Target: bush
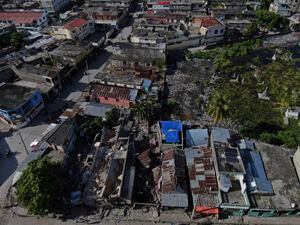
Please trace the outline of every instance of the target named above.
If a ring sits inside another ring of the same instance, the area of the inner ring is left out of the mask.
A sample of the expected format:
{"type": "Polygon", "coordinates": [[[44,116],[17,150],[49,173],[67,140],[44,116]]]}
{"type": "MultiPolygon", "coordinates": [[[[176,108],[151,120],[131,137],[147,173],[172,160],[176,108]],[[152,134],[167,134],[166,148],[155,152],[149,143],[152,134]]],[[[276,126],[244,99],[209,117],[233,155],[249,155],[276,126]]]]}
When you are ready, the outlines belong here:
{"type": "Polygon", "coordinates": [[[253,50],[262,46],[262,40],[260,39],[255,39],[257,40],[253,40],[245,41],[226,46],[224,48],[220,48],[206,51],[200,51],[188,56],[189,57],[191,57],[203,59],[208,59],[213,60],[214,64],[214,69],[217,71],[222,71],[222,73],[228,74],[235,71],[232,70],[238,68],[234,66],[231,60],[234,57],[246,56],[247,55],[253,50]]]}
{"type": "Polygon", "coordinates": [[[267,10],[260,10],[256,12],[257,21],[258,25],[262,27],[266,28],[270,30],[274,29],[279,30],[287,30],[288,28],[289,22],[287,18],[279,15],[275,13],[271,12],[267,10]]]}
{"type": "Polygon", "coordinates": [[[244,36],[247,37],[251,37],[258,34],[259,32],[259,30],[256,22],[252,22],[246,29],[243,33],[244,36]]]}
{"type": "Polygon", "coordinates": [[[15,32],[11,34],[10,37],[10,44],[17,49],[18,49],[22,46],[23,42],[23,38],[24,38],[22,33],[15,32]]]}
{"type": "Polygon", "coordinates": [[[286,147],[291,148],[297,148],[297,146],[300,146],[300,126],[298,122],[299,121],[292,121],[294,120],[290,121],[290,125],[283,130],[278,132],[277,137],[286,147]]]}
{"type": "Polygon", "coordinates": [[[163,69],[166,67],[166,63],[165,60],[164,60],[160,58],[156,58],[158,59],[154,59],[152,63],[153,65],[158,67],[159,69],[163,69]]]}
{"type": "Polygon", "coordinates": [[[276,134],[270,133],[265,133],[267,132],[260,134],[259,139],[264,142],[266,142],[272,144],[280,145],[282,144],[280,140],[278,139],[276,134]]]}

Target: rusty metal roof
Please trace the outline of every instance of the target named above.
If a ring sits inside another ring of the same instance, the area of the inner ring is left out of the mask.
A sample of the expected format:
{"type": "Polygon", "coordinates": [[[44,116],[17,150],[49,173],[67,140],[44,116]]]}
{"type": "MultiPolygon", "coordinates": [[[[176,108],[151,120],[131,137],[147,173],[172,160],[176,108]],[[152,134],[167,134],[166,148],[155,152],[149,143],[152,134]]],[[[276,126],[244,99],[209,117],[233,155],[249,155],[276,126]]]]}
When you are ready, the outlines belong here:
{"type": "Polygon", "coordinates": [[[156,166],[158,167],[154,167],[152,170],[153,181],[155,184],[159,184],[158,183],[161,177],[161,171],[162,173],[161,169],[162,170],[161,166],[156,166]]]}
{"type": "Polygon", "coordinates": [[[186,162],[188,169],[190,184],[191,194],[192,192],[194,206],[205,206],[214,207],[218,206],[218,197],[217,199],[218,188],[215,171],[213,158],[212,151],[209,147],[205,146],[193,146],[195,147],[186,148],[185,151],[186,158],[186,162]]]}
{"type": "Polygon", "coordinates": [[[142,165],[145,166],[149,165],[149,164],[151,161],[150,157],[149,159],[149,154],[151,149],[147,149],[149,150],[144,151],[137,156],[137,158],[142,165]]]}
{"type": "Polygon", "coordinates": [[[185,157],[182,151],[175,148],[171,148],[164,151],[162,158],[162,178],[161,199],[161,203],[163,206],[178,207],[187,207],[188,205],[187,185],[186,184],[187,182],[185,174],[185,157]]]}
{"type": "Polygon", "coordinates": [[[184,154],[180,153],[175,149],[172,148],[165,151],[164,152],[162,159],[162,192],[169,192],[176,191],[177,185],[180,185],[180,178],[184,178],[185,176],[185,172],[184,167],[185,169],[185,163],[184,154]]]}
{"type": "Polygon", "coordinates": [[[119,99],[130,100],[135,100],[135,97],[137,96],[132,96],[136,94],[131,91],[136,91],[133,89],[129,89],[129,88],[106,85],[98,84],[93,84],[92,86],[93,94],[97,96],[101,96],[103,97],[119,99]]]}

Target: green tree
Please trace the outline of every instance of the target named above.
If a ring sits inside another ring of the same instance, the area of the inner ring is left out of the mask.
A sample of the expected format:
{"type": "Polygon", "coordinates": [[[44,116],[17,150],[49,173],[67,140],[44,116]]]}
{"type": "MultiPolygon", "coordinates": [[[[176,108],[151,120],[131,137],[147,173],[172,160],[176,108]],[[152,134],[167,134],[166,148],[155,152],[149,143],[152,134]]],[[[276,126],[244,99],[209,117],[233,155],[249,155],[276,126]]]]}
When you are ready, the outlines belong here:
{"type": "Polygon", "coordinates": [[[291,120],[289,126],[285,128],[285,130],[280,131],[277,133],[277,137],[286,147],[291,148],[297,148],[297,146],[300,146],[300,123],[296,120],[291,120]]]}
{"type": "Polygon", "coordinates": [[[101,117],[86,117],[88,118],[84,118],[84,122],[82,123],[80,127],[82,131],[86,134],[91,137],[94,137],[100,131],[103,126],[103,121],[101,117]]]}
{"type": "Polygon", "coordinates": [[[63,175],[64,174],[62,164],[57,162],[53,162],[48,156],[43,158],[39,158],[29,163],[27,169],[23,173],[17,184],[17,198],[19,203],[28,209],[31,213],[40,215],[44,215],[48,212],[55,211],[61,205],[62,195],[64,187],[63,184],[64,180],[63,175]]]}
{"type": "Polygon", "coordinates": [[[155,66],[156,66],[160,69],[164,69],[166,67],[166,63],[165,60],[164,60],[160,58],[157,58],[153,60],[152,64],[155,66]]]}
{"type": "Polygon", "coordinates": [[[271,12],[267,10],[260,10],[256,12],[257,22],[259,26],[264,27],[268,29],[287,30],[288,28],[289,23],[288,19],[275,13],[271,12]]]}
{"type": "Polygon", "coordinates": [[[22,45],[24,40],[23,40],[24,38],[22,33],[15,32],[11,34],[10,37],[10,44],[16,48],[17,49],[19,49],[22,45]]]}
{"type": "Polygon", "coordinates": [[[220,122],[221,121],[228,117],[228,112],[229,108],[228,103],[228,99],[223,95],[219,92],[214,92],[214,94],[212,95],[208,106],[207,113],[214,118],[214,123],[220,122]]]}
{"type": "Polygon", "coordinates": [[[251,37],[257,34],[258,34],[259,30],[256,22],[252,22],[246,29],[243,33],[244,36],[247,37],[251,37]]]}
{"type": "Polygon", "coordinates": [[[148,121],[148,122],[154,118],[158,108],[157,107],[156,103],[152,100],[147,99],[145,100],[144,100],[135,105],[132,110],[133,114],[138,120],[139,121],[148,121]]]}
{"type": "Polygon", "coordinates": [[[105,125],[111,128],[118,125],[119,124],[120,110],[116,108],[113,108],[111,111],[107,112],[106,113],[105,121],[105,125]]]}
{"type": "Polygon", "coordinates": [[[261,0],[262,6],[262,8],[268,10],[270,5],[274,0],[261,0]]]}

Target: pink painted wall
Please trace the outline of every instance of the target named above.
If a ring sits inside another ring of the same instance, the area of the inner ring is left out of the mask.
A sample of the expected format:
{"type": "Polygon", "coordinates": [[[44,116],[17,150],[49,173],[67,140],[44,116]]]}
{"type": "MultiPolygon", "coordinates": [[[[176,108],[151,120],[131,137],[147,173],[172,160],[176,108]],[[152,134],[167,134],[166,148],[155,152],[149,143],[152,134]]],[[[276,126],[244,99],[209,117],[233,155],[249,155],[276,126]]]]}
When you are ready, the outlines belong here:
{"type": "Polygon", "coordinates": [[[129,100],[119,99],[119,100],[118,102],[115,98],[111,98],[105,99],[105,97],[103,97],[99,96],[98,98],[100,103],[112,105],[120,107],[129,108],[130,108],[130,106],[131,102],[129,100]]]}

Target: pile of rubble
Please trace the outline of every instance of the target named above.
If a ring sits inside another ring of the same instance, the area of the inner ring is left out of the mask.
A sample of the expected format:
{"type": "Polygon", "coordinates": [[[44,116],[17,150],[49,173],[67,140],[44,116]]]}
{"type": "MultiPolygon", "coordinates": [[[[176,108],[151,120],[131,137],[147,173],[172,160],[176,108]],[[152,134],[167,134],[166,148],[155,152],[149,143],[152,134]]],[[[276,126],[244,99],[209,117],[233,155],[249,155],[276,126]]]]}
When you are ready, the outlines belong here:
{"type": "Polygon", "coordinates": [[[210,89],[206,87],[210,82],[211,78],[214,73],[212,61],[208,60],[193,59],[191,60],[178,63],[178,70],[175,74],[167,76],[167,82],[169,90],[169,98],[177,101],[180,105],[183,112],[186,113],[192,114],[195,119],[202,115],[203,110],[207,100],[210,93],[210,89]]]}

